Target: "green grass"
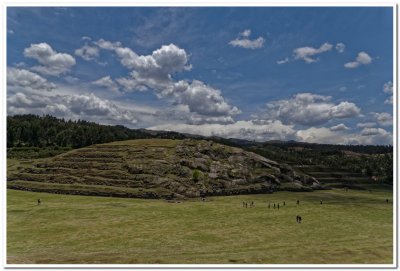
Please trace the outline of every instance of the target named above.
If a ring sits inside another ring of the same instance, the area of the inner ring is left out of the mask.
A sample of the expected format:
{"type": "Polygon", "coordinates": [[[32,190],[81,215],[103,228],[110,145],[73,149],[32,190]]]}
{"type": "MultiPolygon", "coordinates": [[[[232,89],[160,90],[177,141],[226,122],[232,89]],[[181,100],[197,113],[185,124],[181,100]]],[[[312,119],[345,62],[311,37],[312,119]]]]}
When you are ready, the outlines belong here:
{"type": "Polygon", "coordinates": [[[61,195],[8,190],[7,195],[7,263],[67,263],[71,264],[100,263],[128,264],[145,263],[219,263],[223,264],[242,263],[275,264],[315,264],[319,263],[332,264],[390,264],[393,260],[392,204],[386,204],[385,199],[393,197],[391,191],[353,191],[333,190],[304,193],[282,192],[265,195],[255,195],[208,198],[206,202],[195,200],[178,203],[170,203],[163,200],[149,200],[61,195]],[[242,207],[242,201],[255,201],[256,207],[247,209],[242,207]],[[280,210],[267,208],[268,201],[281,204],[280,210]],[[296,215],[301,215],[304,220],[300,225],[295,222],[296,215]],[[42,199],[42,204],[37,206],[37,198],[42,199]],[[297,198],[301,201],[298,207],[295,203],[297,198]],[[282,207],[282,201],[286,201],[286,206],[282,207]]]}

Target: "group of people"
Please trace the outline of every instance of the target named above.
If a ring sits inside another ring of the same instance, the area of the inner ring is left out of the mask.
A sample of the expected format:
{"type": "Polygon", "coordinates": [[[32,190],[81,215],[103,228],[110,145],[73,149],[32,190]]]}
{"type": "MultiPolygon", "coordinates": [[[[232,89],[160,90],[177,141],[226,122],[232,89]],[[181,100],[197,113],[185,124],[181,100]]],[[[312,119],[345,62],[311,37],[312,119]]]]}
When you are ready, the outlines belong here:
{"type": "MultiPolygon", "coordinates": [[[[280,207],[280,203],[273,203],[273,208],[276,209],[276,208],[279,209],[280,207]]],[[[268,208],[271,208],[271,204],[269,201],[268,206],[268,208]]],[[[283,206],[287,205],[286,204],[284,200],[283,202],[283,206]]]]}
{"type": "Polygon", "coordinates": [[[243,207],[247,208],[250,207],[255,207],[254,203],[252,200],[250,203],[246,202],[243,202],[243,207]]]}

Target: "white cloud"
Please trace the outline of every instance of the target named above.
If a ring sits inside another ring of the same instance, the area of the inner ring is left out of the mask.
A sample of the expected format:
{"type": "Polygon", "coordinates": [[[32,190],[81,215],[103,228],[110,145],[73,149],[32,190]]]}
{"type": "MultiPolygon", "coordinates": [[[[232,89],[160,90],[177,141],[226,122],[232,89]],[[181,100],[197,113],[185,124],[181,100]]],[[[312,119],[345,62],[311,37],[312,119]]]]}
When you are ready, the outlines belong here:
{"type": "Polygon", "coordinates": [[[342,123],[337,125],[336,125],[329,128],[332,131],[341,131],[347,130],[351,129],[344,124],[342,123]]]}
{"type": "Polygon", "coordinates": [[[339,91],[343,92],[347,90],[347,87],[343,86],[339,88],[339,91]]]}
{"type": "Polygon", "coordinates": [[[117,92],[119,91],[119,88],[117,84],[113,81],[109,75],[107,76],[105,76],[97,80],[92,82],[93,85],[100,86],[108,89],[112,91],[117,92]]]}
{"type": "Polygon", "coordinates": [[[56,88],[56,84],[49,82],[44,78],[37,74],[30,71],[24,69],[12,68],[8,67],[7,70],[7,85],[12,86],[17,86],[25,88],[29,88],[39,90],[43,90],[50,91],[56,88]]]}
{"type": "Polygon", "coordinates": [[[287,56],[286,58],[282,60],[278,60],[276,63],[280,65],[283,64],[287,63],[288,61],[289,63],[289,59],[287,56]]]}
{"type": "Polygon", "coordinates": [[[391,114],[384,112],[380,113],[373,113],[373,114],[375,118],[378,123],[379,124],[383,126],[389,126],[393,125],[393,118],[391,114]]]}
{"type": "Polygon", "coordinates": [[[205,136],[216,136],[228,138],[236,138],[259,141],[274,140],[287,140],[295,138],[295,131],[291,125],[284,125],[279,121],[270,121],[263,124],[257,124],[251,121],[239,121],[229,124],[203,124],[199,125],[179,124],[166,124],[150,127],[147,129],[158,130],[163,130],[176,131],[184,133],[198,134],[205,136]]]}
{"type": "Polygon", "coordinates": [[[393,96],[391,96],[387,99],[386,99],[384,103],[387,104],[393,104],[393,96]]]}
{"type": "Polygon", "coordinates": [[[94,46],[90,46],[86,44],[84,46],[80,48],[75,50],[75,55],[79,56],[83,59],[87,61],[93,60],[99,56],[99,48],[94,46]]]}
{"type": "Polygon", "coordinates": [[[220,91],[204,84],[202,81],[193,80],[191,84],[188,84],[186,88],[181,92],[176,95],[178,101],[182,104],[188,105],[191,112],[195,112],[207,116],[224,116],[222,115],[232,116],[236,115],[240,113],[239,109],[228,104],[221,95],[220,91]]]}
{"type": "Polygon", "coordinates": [[[31,95],[28,97],[23,93],[19,92],[15,94],[8,97],[7,102],[7,106],[11,106],[15,108],[42,108],[46,106],[48,101],[47,99],[43,99],[41,96],[35,95],[31,95]]]}
{"type": "Polygon", "coordinates": [[[110,50],[114,50],[122,46],[121,42],[113,42],[107,41],[103,39],[101,39],[94,43],[97,45],[102,49],[110,50]]]}
{"type": "Polygon", "coordinates": [[[76,63],[75,59],[71,55],[63,53],[58,53],[51,48],[51,46],[46,43],[42,43],[38,44],[31,44],[29,48],[24,48],[24,56],[32,58],[37,60],[42,66],[35,66],[31,68],[33,70],[43,74],[50,75],[59,76],[57,75],[63,74],[69,71],[76,63]]]}
{"type": "Polygon", "coordinates": [[[337,43],[335,47],[335,48],[339,53],[343,53],[345,50],[345,44],[341,43],[337,43]]]}
{"type": "Polygon", "coordinates": [[[189,57],[185,50],[180,48],[173,44],[163,45],[160,49],[156,50],[150,55],[142,55],[140,56],[130,49],[126,47],[121,47],[121,42],[114,42],[114,43],[100,39],[96,44],[101,48],[109,50],[114,50],[120,59],[122,65],[135,71],[135,77],[139,80],[144,80],[146,79],[153,80],[158,83],[165,83],[171,80],[171,76],[175,73],[191,69],[191,65],[188,65],[188,59],[189,57]]]}
{"type": "Polygon", "coordinates": [[[361,135],[363,136],[367,136],[380,134],[383,131],[385,131],[381,128],[364,128],[363,130],[362,128],[361,135]]]}
{"type": "MultiPolygon", "coordinates": [[[[346,133],[344,130],[338,131],[339,130],[333,131],[329,128],[323,127],[320,128],[312,127],[305,130],[301,130],[296,133],[297,140],[302,141],[313,143],[341,144],[360,144],[367,145],[388,144],[392,144],[392,137],[391,133],[379,128],[378,130],[370,131],[369,132],[365,131],[360,134],[351,133],[351,134],[346,133]]],[[[367,129],[376,129],[374,128],[364,128],[367,129]]]]}
{"type": "Polygon", "coordinates": [[[347,102],[342,102],[338,104],[331,103],[331,97],[329,96],[318,95],[309,93],[300,93],[293,96],[293,98],[269,102],[265,105],[265,109],[260,113],[255,115],[256,118],[261,119],[276,119],[280,120],[285,124],[299,124],[309,126],[322,124],[327,122],[332,119],[339,118],[349,118],[358,116],[361,110],[353,103],[347,102]]]}
{"type": "Polygon", "coordinates": [[[293,50],[295,60],[296,59],[301,59],[305,61],[307,63],[311,63],[315,62],[319,60],[320,59],[311,57],[321,53],[329,51],[333,48],[332,44],[326,42],[319,47],[321,48],[305,47],[297,48],[293,50]]]}
{"type": "Polygon", "coordinates": [[[135,78],[127,78],[121,77],[123,78],[118,78],[114,80],[117,81],[118,84],[122,86],[124,90],[129,91],[146,91],[148,88],[144,85],[140,84],[140,82],[139,81],[134,79],[135,78]]]}
{"type": "Polygon", "coordinates": [[[376,126],[377,124],[374,122],[367,122],[363,123],[358,123],[357,126],[359,128],[371,128],[376,126]]]}
{"type": "Polygon", "coordinates": [[[393,85],[392,81],[390,81],[386,82],[383,86],[383,92],[385,93],[392,94],[393,92],[393,85]]]}
{"type": "Polygon", "coordinates": [[[122,65],[132,70],[129,77],[116,78],[116,82],[122,86],[127,91],[133,91],[137,90],[142,91],[149,89],[154,90],[159,98],[166,98],[173,99],[175,105],[185,105],[189,111],[187,114],[191,117],[191,122],[202,122],[206,121],[213,122],[233,122],[232,117],[240,113],[238,108],[227,103],[220,91],[198,80],[194,80],[190,82],[185,80],[177,81],[173,81],[173,74],[192,69],[188,62],[189,57],[185,50],[180,48],[173,44],[164,45],[159,49],[153,51],[151,55],[139,55],[129,48],[123,46],[118,42],[111,42],[103,40],[99,40],[96,44],[102,48],[115,51],[120,60],[122,65]]]}
{"type": "Polygon", "coordinates": [[[245,30],[238,35],[245,37],[249,37],[251,34],[251,30],[249,29],[247,29],[245,30]]]}
{"type": "MultiPolygon", "coordinates": [[[[383,87],[383,92],[389,94],[393,94],[393,85],[392,81],[389,81],[385,83],[383,87]]],[[[387,104],[393,104],[393,95],[391,96],[387,99],[386,99],[384,103],[387,104]]]]}
{"type": "Polygon", "coordinates": [[[51,114],[55,116],[70,119],[84,119],[106,124],[117,124],[130,126],[137,123],[136,111],[122,108],[113,102],[109,100],[98,97],[92,93],[86,94],[46,95],[30,93],[29,96],[18,91],[17,93],[8,97],[7,102],[7,108],[8,114],[29,113],[41,115],[44,114],[51,114]]]}
{"type": "Polygon", "coordinates": [[[345,68],[356,68],[360,66],[361,65],[367,65],[371,63],[372,63],[372,58],[365,52],[360,52],[357,57],[355,61],[351,62],[349,62],[345,64],[344,65],[345,68]]]}
{"type": "Polygon", "coordinates": [[[265,39],[262,37],[261,36],[256,39],[252,40],[249,39],[250,34],[251,36],[251,30],[249,29],[247,29],[240,33],[239,32],[239,37],[229,42],[229,46],[230,45],[234,47],[239,47],[249,49],[257,49],[262,48],[265,42],[265,39]]]}
{"type": "Polygon", "coordinates": [[[330,113],[332,117],[337,118],[347,118],[357,116],[360,114],[361,110],[353,103],[352,103],[345,101],[346,102],[341,102],[341,103],[335,106],[334,106],[330,109],[330,113]]]}

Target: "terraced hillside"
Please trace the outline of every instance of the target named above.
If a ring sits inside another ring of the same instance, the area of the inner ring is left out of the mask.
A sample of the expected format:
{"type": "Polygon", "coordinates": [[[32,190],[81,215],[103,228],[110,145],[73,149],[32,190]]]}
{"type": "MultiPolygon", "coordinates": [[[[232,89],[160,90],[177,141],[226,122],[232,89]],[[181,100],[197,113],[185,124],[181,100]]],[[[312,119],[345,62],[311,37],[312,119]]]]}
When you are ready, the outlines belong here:
{"type": "Polygon", "coordinates": [[[259,193],[269,193],[279,189],[307,191],[320,188],[318,181],[314,178],[304,174],[300,174],[287,165],[278,163],[251,152],[203,140],[140,139],[101,144],[74,150],[51,158],[43,159],[31,165],[21,165],[15,170],[8,170],[8,188],[23,190],[69,194],[149,198],[175,198],[196,197],[212,195],[225,195],[259,193]]]}
{"type": "Polygon", "coordinates": [[[322,165],[303,165],[301,166],[295,166],[296,170],[300,171],[313,177],[317,179],[320,183],[332,188],[346,188],[344,187],[355,189],[365,189],[374,188],[378,187],[385,188],[385,184],[380,181],[376,181],[372,178],[364,175],[360,173],[352,172],[348,170],[335,168],[322,165]]]}

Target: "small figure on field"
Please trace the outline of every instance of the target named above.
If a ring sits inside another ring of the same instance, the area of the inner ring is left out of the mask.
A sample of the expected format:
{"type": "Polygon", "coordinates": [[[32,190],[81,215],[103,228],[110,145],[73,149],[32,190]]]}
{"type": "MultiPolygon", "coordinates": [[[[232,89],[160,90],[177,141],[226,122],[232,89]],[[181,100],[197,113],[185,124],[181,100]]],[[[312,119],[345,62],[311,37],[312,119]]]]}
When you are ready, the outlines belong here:
{"type": "Polygon", "coordinates": [[[245,208],[248,208],[248,204],[247,201],[245,206],[247,207],[245,208]]]}
{"type": "Polygon", "coordinates": [[[299,216],[299,223],[301,223],[302,218],[303,217],[299,216]]]}
{"type": "Polygon", "coordinates": [[[299,216],[297,214],[296,218],[296,222],[299,223],[299,216]]]}
{"type": "Polygon", "coordinates": [[[270,208],[270,203],[268,203],[268,208],[270,208]]]}
{"type": "Polygon", "coordinates": [[[322,205],[322,200],[320,200],[320,204],[322,205]]]}
{"type": "Polygon", "coordinates": [[[274,204],[274,210],[276,207],[275,202],[274,204]]]}
{"type": "Polygon", "coordinates": [[[389,203],[389,199],[386,199],[386,203],[388,204],[389,203]]]}
{"type": "Polygon", "coordinates": [[[297,199],[297,205],[301,204],[300,203],[299,199],[298,201],[297,199]]]}
{"type": "Polygon", "coordinates": [[[277,205],[278,210],[280,207],[279,202],[277,205]]]}
{"type": "Polygon", "coordinates": [[[285,201],[283,201],[283,206],[285,206],[285,201]]]}
{"type": "Polygon", "coordinates": [[[253,208],[254,206],[254,202],[252,200],[251,205],[253,208]]]}
{"type": "Polygon", "coordinates": [[[41,203],[41,200],[39,198],[37,201],[38,205],[42,204],[41,203]]]}
{"type": "Polygon", "coordinates": [[[203,196],[202,201],[205,201],[205,197],[204,198],[203,196]]]}

